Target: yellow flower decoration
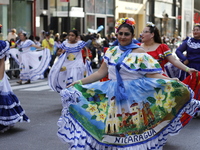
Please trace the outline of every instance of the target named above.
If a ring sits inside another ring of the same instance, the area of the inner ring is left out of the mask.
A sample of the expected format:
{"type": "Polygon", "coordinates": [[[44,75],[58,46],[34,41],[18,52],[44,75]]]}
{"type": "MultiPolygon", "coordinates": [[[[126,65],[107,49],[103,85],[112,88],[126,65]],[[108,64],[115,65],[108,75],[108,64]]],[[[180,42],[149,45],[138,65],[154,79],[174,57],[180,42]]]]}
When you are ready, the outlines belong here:
{"type": "Polygon", "coordinates": [[[141,57],[138,58],[138,63],[139,63],[143,62],[143,58],[141,57]]]}
{"type": "Polygon", "coordinates": [[[102,102],[99,107],[100,108],[104,111],[102,112],[105,112],[107,108],[107,102],[102,103],[104,102],[102,102]]]}
{"type": "Polygon", "coordinates": [[[155,66],[154,67],[155,63],[154,59],[150,58],[149,57],[148,61],[151,68],[152,68],[156,67],[155,66]]]}
{"type": "Polygon", "coordinates": [[[96,119],[97,121],[101,121],[104,122],[106,117],[106,114],[103,113],[105,112],[101,112],[97,114],[97,118],[96,119]]]}
{"type": "Polygon", "coordinates": [[[112,49],[108,50],[108,53],[112,53],[116,50],[115,49],[112,49]]]}
{"type": "Polygon", "coordinates": [[[171,99],[167,99],[166,103],[164,104],[164,108],[167,109],[167,112],[170,113],[172,109],[172,108],[176,106],[175,98],[171,99]]]}
{"type": "Polygon", "coordinates": [[[134,61],[132,56],[130,55],[124,59],[124,61],[130,64],[131,63],[134,61]]]}
{"type": "Polygon", "coordinates": [[[121,18],[116,22],[115,27],[117,30],[118,32],[118,29],[121,25],[125,23],[130,25],[131,27],[132,25],[134,29],[134,26],[136,23],[134,19],[133,18],[129,18],[127,17],[125,18],[121,18]]]}
{"type": "Polygon", "coordinates": [[[200,23],[196,23],[195,22],[194,27],[200,27],[200,23]]]}
{"type": "Polygon", "coordinates": [[[174,89],[171,84],[172,83],[167,83],[165,88],[164,91],[166,92],[170,92],[174,91],[174,89]]]}
{"type": "Polygon", "coordinates": [[[162,102],[165,98],[165,95],[162,94],[162,90],[158,90],[160,91],[158,93],[154,93],[154,96],[156,100],[156,106],[158,106],[162,107],[162,102]]]}
{"type": "Polygon", "coordinates": [[[85,92],[88,93],[93,96],[95,95],[94,88],[90,89],[89,89],[85,92]]]}
{"type": "Polygon", "coordinates": [[[90,112],[91,115],[93,115],[98,112],[97,105],[88,104],[88,109],[87,107],[86,111],[90,112]]]}
{"type": "Polygon", "coordinates": [[[74,56],[71,52],[67,57],[67,59],[71,61],[75,60],[76,56],[75,58],[75,54],[74,56]]]}
{"type": "Polygon", "coordinates": [[[65,71],[66,71],[66,67],[64,65],[60,70],[60,72],[65,71]]]}
{"type": "Polygon", "coordinates": [[[154,60],[150,58],[149,60],[148,60],[150,64],[154,64],[154,60]]]}

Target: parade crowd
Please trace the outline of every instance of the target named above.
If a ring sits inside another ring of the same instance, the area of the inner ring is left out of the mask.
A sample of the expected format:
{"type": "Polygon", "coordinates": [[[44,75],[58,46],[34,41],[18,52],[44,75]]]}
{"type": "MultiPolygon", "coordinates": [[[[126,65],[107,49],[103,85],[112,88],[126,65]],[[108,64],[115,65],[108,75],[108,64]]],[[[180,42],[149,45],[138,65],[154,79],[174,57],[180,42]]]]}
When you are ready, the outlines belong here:
{"type": "Polygon", "coordinates": [[[26,121],[30,121],[26,115],[17,97],[13,92],[8,80],[5,69],[5,60],[9,59],[11,71],[14,67],[20,70],[13,70],[9,76],[19,79],[18,84],[30,84],[36,80],[47,78],[50,88],[60,94],[63,108],[57,123],[58,127],[57,135],[64,143],[68,143],[71,150],[79,149],[90,150],[94,149],[99,150],[148,150],[153,149],[158,150],[162,150],[167,141],[168,135],[175,135],[195,117],[199,118],[200,102],[200,85],[198,84],[200,77],[200,24],[195,24],[193,28],[193,37],[187,37],[182,40],[179,36],[172,38],[166,37],[165,35],[161,36],[159,31],[155,24],[147,21],[146,25],[138,38],[134,37],[135,27],[135,20],[132,18],[122,18],[117,21],[115,26],[116,32],[111,33],[102,38],[101,32],[80,35],[76,28],[61,34],[42,30],[38,36],[28,35],[25,31],[21,31],[17,34],[16,28],[9,31],[7,41],[0,41],[0,127],[0,131],[4,132],[18,122],[26,121]],[[93,72],[94,67],[99,70],[93,72]]]}

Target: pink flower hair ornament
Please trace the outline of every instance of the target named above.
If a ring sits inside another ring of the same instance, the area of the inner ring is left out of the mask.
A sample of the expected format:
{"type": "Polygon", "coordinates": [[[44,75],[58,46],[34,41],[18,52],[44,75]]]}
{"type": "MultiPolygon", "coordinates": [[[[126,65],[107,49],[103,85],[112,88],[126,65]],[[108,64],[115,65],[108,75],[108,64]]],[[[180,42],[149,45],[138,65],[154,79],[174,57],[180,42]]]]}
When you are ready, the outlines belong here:
{"type": "Polygon", "coordinates": [[[118,32],[118,28],[123,24],[128,24],[134,28],[135,28],[135,24],[136,24],[135,20],[133,18],[129,18],[128,17],[124,18],[121,18],[116,22],[115,27],[117,32],[118,32]]]}

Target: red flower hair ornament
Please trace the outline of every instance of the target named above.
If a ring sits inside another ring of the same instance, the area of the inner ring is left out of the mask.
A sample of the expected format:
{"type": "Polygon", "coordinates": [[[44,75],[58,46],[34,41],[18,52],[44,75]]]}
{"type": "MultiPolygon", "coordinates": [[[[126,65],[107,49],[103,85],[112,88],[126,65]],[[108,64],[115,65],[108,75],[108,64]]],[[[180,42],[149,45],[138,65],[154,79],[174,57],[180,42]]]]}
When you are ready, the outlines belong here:
{"type": "Polygon", "coordinates": [[[115,25],[115,27],[118,33],[118,28],[123,24],[128,24],[134,28],[135,28],[135,24],[136,24],[135,20],[132,18],[131,18],[125,17],[127,18],[122,18],[117,21],[115,25]]]}

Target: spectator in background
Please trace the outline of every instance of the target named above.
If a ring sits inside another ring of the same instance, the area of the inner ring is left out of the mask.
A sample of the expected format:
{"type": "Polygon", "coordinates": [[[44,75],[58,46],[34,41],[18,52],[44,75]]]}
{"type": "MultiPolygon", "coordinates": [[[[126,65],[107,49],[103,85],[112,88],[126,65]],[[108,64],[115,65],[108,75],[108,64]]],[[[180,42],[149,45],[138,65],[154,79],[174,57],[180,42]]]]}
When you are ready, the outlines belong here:
{"type": "MultiPolygon", "coordinates": [[[[52,67],[55,59],[56,57],[56,55],[54,53],[54,39],[50,37],[51,33],[49,32],[45,32],[45,39],[43,39],[42,43],[42,47],[49,49],[50,51],[51,56],[50,67],[52,67]]],[[[45,72],[44,77],[47,77],[49,70],[48,68],[45,72]]]]}
{"type": "Polygon", "coordinates": [[[61,35],[61,40],[60,40],[62,44],[67,38],[68,37],[66,32],[62,32],[64,33],[61,35]]]}
{"type": "Polygon", "coordinates": [[[142,37],[142,33],[140,33],[139,38],[136,40],[141,43],[142,42],[142,38],[140,37],[142,37]]]}
{"type": "Polygon", "coordinates": [[[39,36],[35,36],[35,43],[37,46],[41,46],[40,39],[40,37],[39,36]]]}
{"type": "Polygon", "coordinates": [[[39,38],[40,36],[40,42],[41,44],[44,38],[45,40],[45,31],[43,30],[41,30],[40,34],[39,38]]]}
{"type": "Polygon", "coordinates": [[[16,29],[14,27],[11,31],[11,32],[8,33],[8,35],[7,39],[9,42],[12,38],[13,39],[16,41],[16,39],[18,36],[16,33],[16,29]]]}
{"type": "Polygon", "coordinates": [[[32,35],[30,35],[29,38],[29,40],[33,41],[35,44],[35,37],[32,35]]]}

